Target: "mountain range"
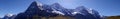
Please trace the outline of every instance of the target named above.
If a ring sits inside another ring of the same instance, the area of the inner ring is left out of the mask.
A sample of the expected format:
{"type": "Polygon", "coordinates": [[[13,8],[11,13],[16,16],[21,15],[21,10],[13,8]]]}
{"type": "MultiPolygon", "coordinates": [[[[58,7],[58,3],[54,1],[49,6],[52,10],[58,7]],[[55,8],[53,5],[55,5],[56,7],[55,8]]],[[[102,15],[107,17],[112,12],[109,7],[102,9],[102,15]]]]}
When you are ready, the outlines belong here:
{"type": "Polygon", "coordinates": [[[58,3],[55,3],[51,5],[43,4],[39,3],[35,1],[33,2],[32,2],[30,6],[23,12],[20,13],[16,15],[13,19],[42,19],[44,16],[46,19],[50,19],[48,18],[52,17],[65,16],[68,18],[81,19],[101,19],[99,13],[97,11],[90,8],[87,8],[83,6],[80,6],[74,9],[67,9],[63,7],[58,3]]]}

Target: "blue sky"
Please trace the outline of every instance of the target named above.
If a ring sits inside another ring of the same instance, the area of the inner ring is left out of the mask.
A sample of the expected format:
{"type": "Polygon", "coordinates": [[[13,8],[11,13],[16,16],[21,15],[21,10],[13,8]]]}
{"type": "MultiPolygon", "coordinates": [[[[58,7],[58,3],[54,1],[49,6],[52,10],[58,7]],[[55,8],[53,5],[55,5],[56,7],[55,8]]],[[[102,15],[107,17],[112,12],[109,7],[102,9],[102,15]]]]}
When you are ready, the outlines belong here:
{"type": "MultiPolygon", "coordinates": [[[[79,6],[84,6],[88,8],[91,8],[97,10],[100,14],[101,15],[109,16],[120,15],[120,0],[36,0],[41,3],[50,5],[54,3],[61,3],[59,4],[66,8],[71,9],[73,9],[79,6]]],[[[11,14],[17,14],[21,12],[24,12],[28,7],[34,0],[0,0],[0,14],[1,16],[0,17],[2,17],[6,14],[10,13],[11,14]]]]}

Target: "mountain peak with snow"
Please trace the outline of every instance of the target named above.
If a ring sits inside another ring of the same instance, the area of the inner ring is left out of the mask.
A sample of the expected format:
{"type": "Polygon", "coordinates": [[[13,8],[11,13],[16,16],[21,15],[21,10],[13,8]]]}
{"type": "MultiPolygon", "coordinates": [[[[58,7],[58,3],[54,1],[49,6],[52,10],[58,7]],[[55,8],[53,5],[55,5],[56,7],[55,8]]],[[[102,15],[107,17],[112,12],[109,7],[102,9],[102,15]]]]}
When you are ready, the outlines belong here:
{"type": "Polygon", "coordinates": [[[14,14],[9,14],[11,13],[4,15],[8,17],[14,16],[12,15],[14,14]]]}

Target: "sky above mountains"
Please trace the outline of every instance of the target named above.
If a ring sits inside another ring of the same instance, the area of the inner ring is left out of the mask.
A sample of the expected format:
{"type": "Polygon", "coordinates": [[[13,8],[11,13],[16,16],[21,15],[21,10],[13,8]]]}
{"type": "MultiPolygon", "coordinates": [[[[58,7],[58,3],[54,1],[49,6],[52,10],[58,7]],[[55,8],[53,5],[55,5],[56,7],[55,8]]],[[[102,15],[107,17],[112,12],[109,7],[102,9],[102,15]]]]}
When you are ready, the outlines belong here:
{"type": "MultiPolygon", "coordinates": [[[[120,15],[120,0],[35,0],[38,1],[40,3],[51,5],[51,4],[58,3],[62,6],[69,9],[74,9],[79,6],[84,6],[88,8],[91,8],[97,10],[100,14],[101,15],[109,16],[120,15]]],[[[1,16],[0,17],[2,17],[6,14],[17,14],[21,12],[24,12],[33,1],[36,1],[34,0],[0,0],[0,14],[1,16]]]]}

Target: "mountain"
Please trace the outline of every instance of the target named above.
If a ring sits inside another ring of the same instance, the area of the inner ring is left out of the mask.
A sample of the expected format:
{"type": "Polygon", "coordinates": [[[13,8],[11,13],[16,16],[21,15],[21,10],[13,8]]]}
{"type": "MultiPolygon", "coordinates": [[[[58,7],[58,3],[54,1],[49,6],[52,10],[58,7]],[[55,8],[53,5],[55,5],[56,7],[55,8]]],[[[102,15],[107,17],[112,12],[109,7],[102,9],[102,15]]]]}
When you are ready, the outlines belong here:
{"type": "MultiPolygon", "coordinates": [[[[41,16],[38,18],[45,17],[51,16],[49,17],[54,16],[58,15],[59,14],[54,14],[50,12],[46,12],[49,10],[45,9],[47,10],[43,10],[43,7],[41,7],[45,5],[40,6],[36,5],[39,4],[35,1],[31,3],[31,4],[25,12],[19,14],[14,18],[17,19],[34,19],[34,16],[41,16]]],[[[52,11],[52,10],[51,9],[51,11],[52,11]]]]}
{"type": "Polygon", "coordinates": [[[7,14],[1,19],[15,19],[13,18],[17,15],[11,14],[7,14]]]}
{"type": "Polygon", "coordinates": [[[87,8],[84,6],[80,6],[76,8],[75,11],[76,13],[81,15],[81,18],[85,19],[87,18],[88,19],[101,19],[99,13],[96,11],[92,9],[87,8]],[[83,18],[83,17],[84,17],[85,18],[83,18]]]}
{"type": "Polygon", "coordinates": [[[55,3],[51,5],[42,4],[35,1],[33,2],[32,2],[30,6],[26,9],[26,11],[18,14],[14,19],[61,19],[59,18],[64,19],[101,19],[99,13],[97,11],[90,9],[87,8],[83,6],[80,6],[75,9],[67,9],[63,7],[58,3],[55,3]]]}
{"type": "Polygon", "coordinates": [[[2,19],[1,17],[0,19],[2,19]]]}

